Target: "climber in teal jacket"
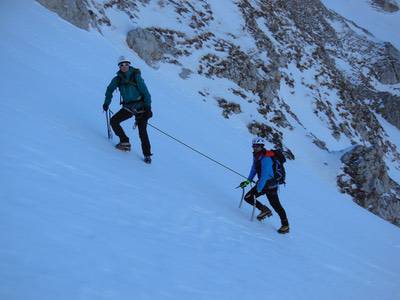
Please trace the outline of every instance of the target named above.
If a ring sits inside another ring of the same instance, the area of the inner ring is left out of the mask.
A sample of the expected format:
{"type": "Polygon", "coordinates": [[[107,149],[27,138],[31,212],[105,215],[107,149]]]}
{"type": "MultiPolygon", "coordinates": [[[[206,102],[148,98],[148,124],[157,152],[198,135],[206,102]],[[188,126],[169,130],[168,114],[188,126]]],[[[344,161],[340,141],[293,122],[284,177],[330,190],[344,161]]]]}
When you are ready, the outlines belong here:
{"type": "Polygon", "coordinates": [[[112,100],[112,96],[114,91],[118,86],[122,99],[122,104],[135,109],[138,111],[151,108],[151,97],[145,84],[142,78],[139,70],[129,66],[126,72],[119,70],[108,86],[105,95],[105,99],[104,104],[109,106],[112,100]]]}
{"type": "Polygon", "coordinates": [[[135,116],[135,121],[138,128],[144,160],[147,163],[151,163],[151,148],[147,132],[147,125],[148,119],[152,117],[151,102],[151,97],[138,69],[131,67],[130,61],[121,56],[118,62],[119,70],[106,89],[105,98],[103,105],[103,110],[107,112],[111,103],[113,93],[118,87],[120,92],[122,108],[110,119],[110,124],[115,134],[119,137],[120,141],[116,146],[117,149],[125,151],[130,151],[131,145],[128,137],[121,126],[120,123],[135,116]]]}

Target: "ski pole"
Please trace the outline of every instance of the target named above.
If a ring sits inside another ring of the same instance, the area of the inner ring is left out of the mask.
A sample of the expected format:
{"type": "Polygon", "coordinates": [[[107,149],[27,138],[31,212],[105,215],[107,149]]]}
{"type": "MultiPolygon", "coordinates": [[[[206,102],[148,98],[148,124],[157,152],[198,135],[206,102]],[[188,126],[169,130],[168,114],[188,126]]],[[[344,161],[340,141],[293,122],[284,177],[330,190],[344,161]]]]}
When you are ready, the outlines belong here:
{"type": "Polygon", "coordinates": [[[106,113],[106,119],[107,129],[108,139],[112,139],[113,137],[112,132],[110,126],[110,120],[111,112],[109,109],[106,113]]]}
{"type": "Polygon", "coordinates": [[[245,188],[242,188],[242,194],[239,206],[239,208],[241,208],[245,193],[245,188]]]}
{"type": "MultiPolygon", "coordinates": [[[[256,198],[253,194],[253,207],[251,216],[250,220],[253,221],[255,212],[256,204],[256,198]]],[[[241,199],[239,204],[239,208],[241,208],[245,194],[245,188],[242,188],[242,194],[241,199]]],[[[252,184],[251,182],[251,186],[252,188],[252,184]]],[[[240,187],[239,185],[237,188],[240,187]]]]}
{"type": "MultiPolygon", "coordinates": [[[[253,195],[253,201],[254,199],[252,212],[251,219],[249,220],[253,221],[255,212],[256,204],[256,197],[257,196],[253,195]]],[[[252,189],[252,185],[251,183],[251,187],[252,189]]]]}
{"type": "Polygon", "coordinates": [[[254,202],[253,201],[253,206],[251,218],[250,220],[253,221],[255,212],[256,204],[256,198],[257,197],[253,196],[254,202]]]}

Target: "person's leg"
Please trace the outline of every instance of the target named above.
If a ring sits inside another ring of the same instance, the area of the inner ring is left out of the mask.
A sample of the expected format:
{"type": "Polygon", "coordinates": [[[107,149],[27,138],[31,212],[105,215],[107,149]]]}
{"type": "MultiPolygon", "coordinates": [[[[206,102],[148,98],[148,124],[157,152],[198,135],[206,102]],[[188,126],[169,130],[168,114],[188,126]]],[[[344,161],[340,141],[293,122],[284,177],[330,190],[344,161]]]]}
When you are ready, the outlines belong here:
{"type": "Polygon", "coordinates": [[[276,211],[280,218],[282,226],[287,226],[289,225],[286,213],[280,202],[277,191],[277,188],[273,188],[275,189],[270,189],[266,191],[266,195],[269,201],[269,202],[275,211],[276,211]]]}
{"type": "Polygon", "coordinates": [[[122,108],[122,109],[117,112],[110,120],[110,124],[114,132],[119,138],[121,143],[129,143],[129,139],[126,135],[122,127],[121,127],[120,123],[132,117],[133,114],[127,110],[122,108]]]}
{"type": "Polygon", "coordinates": [[[148,137],[147,128],[147,123],[148,119],[146,117],[140,118],[140,117],[136,119],[139,135],[141,142],[142,151],[144,156],[147,157],[151,156],[151,147],[150,142],[148,137]]]}
{"type": "Polygon", "coordinates": [[[255,199],[259,196],[262,195],[257,192],[257,186],[255,186],[251,188],[249,192],[247,192],[244,198],[245,201],[251,205],[254,206],[254,202],[256,207],[256,208],[263,212],[263,211],[268,210],[269,210],[268,207],[267,207],[257,200],[255,199]]]}

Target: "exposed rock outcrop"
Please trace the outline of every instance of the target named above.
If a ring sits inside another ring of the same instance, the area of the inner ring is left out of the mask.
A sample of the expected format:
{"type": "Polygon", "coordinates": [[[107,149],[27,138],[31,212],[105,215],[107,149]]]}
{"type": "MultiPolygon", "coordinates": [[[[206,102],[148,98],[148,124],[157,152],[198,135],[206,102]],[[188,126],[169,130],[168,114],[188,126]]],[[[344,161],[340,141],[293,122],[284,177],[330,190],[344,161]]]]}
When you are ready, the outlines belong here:
{"type": "Polygon", "coordinates": [[[159,61],[163,58],[166,53],[173,52],[169,50],[174,48],[165,43],[164,43],[155,35],[154,35],[152,30],[148,29],[136,28],[136,29],[129,31],[127,37],[127,43],[129,47],[139,55],[147,64],[152,65],[159,61]]]}
{"type": "Polygon", "coordinates": [[[398,11],[400,8],[398,3],[394,0],[371,0],[372,5],[386,12],[390,12],[390,13],[398,11]]]}
{"type": "Polygon", "coordinates": [[[387,121],[396,127],[400,130],[400,96],[398,96],[388,93],[381,93],[380,95],[380,99],[382,99],[381,105],[377,110],[387,121]]]}
{"type": "Polygon", "coordinates": [[[88,31],[91,27],[99,29],[101,25],[110,25],[110,20],[105,16],[104,11],[101,6],[90,0],[36,0],[41,4],[50,10],[55,12],[62,18],[76,26],[80,28],[88,31]],[[95,13],[100,11],[99,15],[95,13]]]}
{"type": "Polygon", "coordinates": [[[380,50],[381,52],[379,58],[373,65],[373,71],[376,77],[381,83],[386,84],[393,84],[400,83],[400,52],[390,43],[385,43],[380,50]]]}
{"type": "Polygon", "coordinates": [[[220,108],[221,107],[223,110],[223,112],[222,113],[224,117],[228,119],[230,115],[242,113],[241,112],[241,109],[239,104],[232,102],[230,102],[223,98],[219,97],[216,98],[216,99],[220,108]]]}
{"type": "Polygon", "coordinates": [[[342,156],[341,160],[343,163],[342,173],[338,177],[338,185],[343,193],[351,195],[356,203],[388,221],[400,227],[400,185],[393,181],[389,176],[387,172],[387,168],[383,160],[384,153],[378,149],[371,147],[366,147],[358,145],[352,150],[342,156]]]}

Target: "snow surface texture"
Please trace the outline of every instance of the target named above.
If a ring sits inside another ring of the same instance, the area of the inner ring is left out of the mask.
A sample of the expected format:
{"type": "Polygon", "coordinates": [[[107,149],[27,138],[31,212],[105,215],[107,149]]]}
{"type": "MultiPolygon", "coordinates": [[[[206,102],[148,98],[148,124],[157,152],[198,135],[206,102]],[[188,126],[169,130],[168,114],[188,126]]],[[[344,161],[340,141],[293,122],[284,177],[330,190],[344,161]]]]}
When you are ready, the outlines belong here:
{"type": "Polygon", "coordinates": [[[356,23],[358,25],[366,29],[376,37],[384,41],[390,42],[398,49],[400,49],[400,30],[397,29],[400,28],[400,11],[389,13],[377,9],[367,0],[349,0],[345,1],[329,0],[321,0],[327,7],[335,11],[341,15],[356,23]]]}
{"type": "MultiPolygon", "coordinates": [[[[133,152],[117,153],[106,137],[105,118],[101,108],[105,88],[115,71],[115,60],[121,53],[128,53],[140,69],[152,94],[154,117],[149,122],[246,175],[251,161],[250,136],[240,116],[223,119],[217,106],[200,101],[191,84],[182,85],[174,66],[162,65],[157,71],[147,67],[116,37],[106,39],[98,33],[79,30],[35,2],[5,0],[0,5],[0,63],[1,67],[0,114],[2,147],[0,165],[0,300],[101,299],[400,299],[400,230],[356,205],[348,197],[338,193],[335,176],[341,153],[330,154],[317,150],[296,129],[288,133],[288,143],[295,149],[302,149],[288,165],[288,185],[279,192],[289,217],[292,233],[282,236],[275,233],[280,224],[276,215],[262,223],[248,221],[252,210],[246,205],[239,211],[240,191],[233,189],[243,179],[223,169],[149,128],[154,154],[154,164],[143,164],[137,136],[131,129],[132,122],[126,122],[125,127],[133,142],[133,152]]],[[[111,110],[118,110],[116,95],[111,110]]]]}

